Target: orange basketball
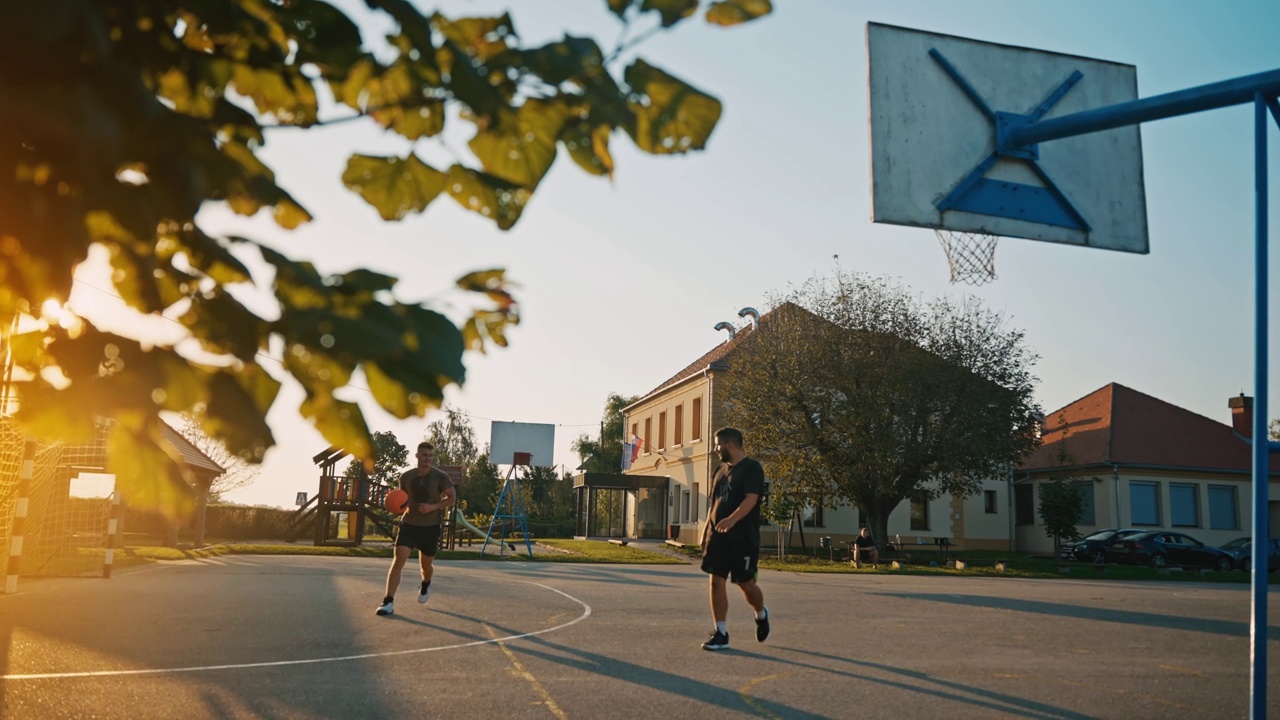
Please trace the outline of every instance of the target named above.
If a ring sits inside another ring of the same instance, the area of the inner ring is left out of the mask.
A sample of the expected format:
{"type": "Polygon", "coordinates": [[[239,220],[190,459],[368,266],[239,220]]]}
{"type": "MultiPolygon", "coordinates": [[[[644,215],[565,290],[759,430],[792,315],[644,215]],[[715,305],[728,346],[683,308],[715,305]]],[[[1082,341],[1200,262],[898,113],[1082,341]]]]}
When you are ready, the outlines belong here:
{"type": "Polygon", "coordinates": [[[409,495],[405,490],[397,488],[389,491],[386,495],[385,500],[385,506],[387,510],[393,514],[400,514],[404,511],[409,499],[409,495]]]}

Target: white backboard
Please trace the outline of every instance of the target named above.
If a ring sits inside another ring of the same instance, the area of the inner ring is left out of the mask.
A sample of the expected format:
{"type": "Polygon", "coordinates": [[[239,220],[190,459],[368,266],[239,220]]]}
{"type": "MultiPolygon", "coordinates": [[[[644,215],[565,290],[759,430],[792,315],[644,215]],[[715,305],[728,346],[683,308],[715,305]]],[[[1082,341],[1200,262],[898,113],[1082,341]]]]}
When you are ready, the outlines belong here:
{"type": "Polygon", "coordinates": [[[529,464],[533,466],[553,466],[554,424],[547,424],[493,421],[491,427],[489,462],[498,465],[512,465],[515,453],[530,453],[532,457],[529,464]]]}
{"type": "Polygon", "coordinates": [[[1050,106],[1038,119],[1048,119],[1137,99],[1136,69],[1129,65],[992,43],[869,22],[867,38],[874,222],[1007,236],[1139,253],[1149,251],[1140,133],[1138,125],[1040,143],[1033,159],[996,155],[995,122],[963,89],[965,82],[993,114],[1031,115],[1041,104],[1050,106]]]}

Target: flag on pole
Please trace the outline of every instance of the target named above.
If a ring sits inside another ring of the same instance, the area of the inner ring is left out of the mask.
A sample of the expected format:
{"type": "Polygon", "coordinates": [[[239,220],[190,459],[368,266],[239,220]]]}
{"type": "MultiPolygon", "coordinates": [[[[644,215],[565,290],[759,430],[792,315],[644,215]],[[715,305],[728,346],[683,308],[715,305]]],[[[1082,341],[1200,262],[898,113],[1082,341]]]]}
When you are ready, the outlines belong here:
{"type": "Polygon", "coordinates": [[[641,450],[642,440],[637,436],[633,436],[631,455],[631,464],[636,461],[641,450]]]}
{"type": "Polygon", "coordinates": [[[625,441],[622,444],[621,470],[625,471],[631,469],[633,454],[633,444],[625,441]]]}

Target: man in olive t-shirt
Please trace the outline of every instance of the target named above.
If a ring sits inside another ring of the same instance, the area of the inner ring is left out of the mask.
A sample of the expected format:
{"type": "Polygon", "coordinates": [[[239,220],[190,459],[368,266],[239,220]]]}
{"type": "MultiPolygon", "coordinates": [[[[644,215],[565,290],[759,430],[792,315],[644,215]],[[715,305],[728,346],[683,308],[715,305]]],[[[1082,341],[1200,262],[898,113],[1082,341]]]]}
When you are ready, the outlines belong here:
{"type": "Polygon", "coordinates": [[[433,571],[433,563],[439,543],[443,511],[453,503],[456,496],[452,482],[446,473],[433,466],[434,448],[430,442],[422,441],[417,448],[417,467],[404,472],[399,479],[400,488],[409,493],[409,501],[402,516],[395,543],[393,563],[388,573],[385,596],[376,614],[386,616],[394,613],[394,594],[400,583],[402,570],[413,548],[418,549],[421,581],[418,603],[427,602],[433,571]]]}

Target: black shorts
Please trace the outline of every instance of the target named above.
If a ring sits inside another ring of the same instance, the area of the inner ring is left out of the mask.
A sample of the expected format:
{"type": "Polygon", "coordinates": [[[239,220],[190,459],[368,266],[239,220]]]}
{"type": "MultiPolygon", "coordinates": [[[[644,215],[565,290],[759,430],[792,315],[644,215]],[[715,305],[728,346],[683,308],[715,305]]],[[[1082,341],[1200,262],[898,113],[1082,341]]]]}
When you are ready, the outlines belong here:
{"type": "Polygon", "coordinates": [[[758,571],[759,548],[748,542],[741,542],[714,538],[709,542],[702,559],[701,568],[706,573],[723,578],[728,578],[735,584],[754,580],[758,571]]]}
{"type": "Polygon", "coordinates": [[[420,553],[429,556],[435,556],[440,543],[441,529],[440,525],[415,525],[401,524],[397,532],[395,545],[418,549],[420,553]]]}

